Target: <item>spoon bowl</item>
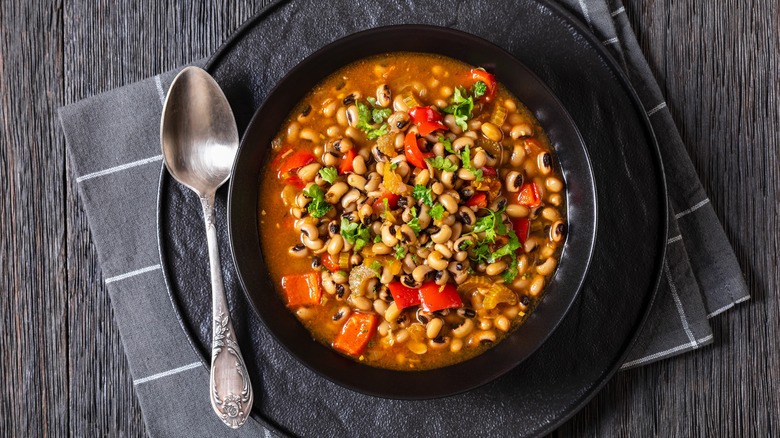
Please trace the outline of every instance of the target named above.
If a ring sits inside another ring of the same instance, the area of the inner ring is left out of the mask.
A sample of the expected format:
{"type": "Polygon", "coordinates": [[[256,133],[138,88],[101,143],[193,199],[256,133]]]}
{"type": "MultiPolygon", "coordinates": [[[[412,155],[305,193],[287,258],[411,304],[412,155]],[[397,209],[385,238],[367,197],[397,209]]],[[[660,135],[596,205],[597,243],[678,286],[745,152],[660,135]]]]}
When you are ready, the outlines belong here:
{"type": "Polygon", "coordinates": [[[196,67],[186,67],[176,78],[170,87],[163,111],[161,131],[162,151],[167,168],[177,180],[202,196],[214,191],[228,180],[239,144],[239,137],[234,117],[228,102],[215,80],[205,71],[196,67]]]}
{"type": "Polygon", "coordinates": [[[229,178],[239,143],[236,123],[228,102],[219,86],[207,72],[197,67],[187,67],[177,75],[170,87],[162,113],[161,128],[161,144],[165,166],[175,179],[198,194],[202,206],[208,244],[212,298],[212,355],[209,392],[212,407],[222,421],[231,428],[239,428],[245,423],[250,413],[253,402],[253,393],[245,363],[238,345],[225,296],[220,264],[214,210],[215,191],[229,178]]]}

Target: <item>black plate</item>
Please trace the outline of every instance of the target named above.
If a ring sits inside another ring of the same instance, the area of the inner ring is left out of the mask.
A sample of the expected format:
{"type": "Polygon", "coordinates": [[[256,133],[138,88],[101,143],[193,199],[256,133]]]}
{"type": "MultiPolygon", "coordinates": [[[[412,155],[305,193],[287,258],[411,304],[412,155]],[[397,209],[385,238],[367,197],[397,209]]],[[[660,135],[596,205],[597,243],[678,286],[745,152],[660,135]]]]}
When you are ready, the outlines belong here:
{"type": "Polygon", "coordinates": [[[549,89],[529,70],[509,54],[483,39],[449,28],[415,25],[397,25],[378,28],[350,35],[324,47],[297,65],[274,89],[252,119],[244,135],[231,176],[228,207],[228,224],[235,265],[248,299],[276,339],[306,366],[334,382],[366,394],[403,399],[422,399],[453,395],[487,383],[515,367],[533,353],[549,336],[565,315],[581,286],[592,254],[596,225],[596,197],[592,170],[582,139],[569,116],[549,89]],[[412,372],[375,368],[354,361],[315,341],[274,290],[261,253],[258,199],[263,188],[259,185],[265,164],[270,158],[270,145],[287,115],[309,91],[333,72],[354,61],[390,51],[425,52],[457,58],[466,63],[485,67],[491,72],[534,113],[547,133],[556,152],[566,185],[568,236],[564,244],[559,267],[546,288],[543,300],[524,324],[501,343],[475,358],[452,366],[431,370],[412,372]]]}
{"type": "MultiPolygon", "coordinates": [[[[229,254],[226,226],[219,228],[225,285],[237,330],[258,397],[254,412],[258,419],[295,434],[335,435],[368,434],[360,425],[370,424],[371,434],[397,435],[411,431],[421,435],[453,435],[490,430],[520,436],[549,432],[584,405],[620,367],[653,301],[665,248],[666,222],[665,184],[658,149],[643,108],[620,69],[594,36],[560,7],[541,1],[491,2],[489,9],[480,1],[460,1],[456,9],[443,8],[441,2],[376,2],[364,7],[355,1],[334,1],[325,9],[313,0],[275,4],[242,28],[212,59],[209,69],[225,90],[243,133],[252,114],[280,78],[308,54],[339,37],[380,25],[412,22],[451,26],[481,36],[501,46],[527,65],[554,91],[579,128],[591,156],[598,194],[598,238],[586,283],[568,315],[546,343],[524,363],[495,382],[458,396],[423,402],[400,402],[358,394],[333,384],[306,369],[275,343],[242,295],[229,254]]],[[[161,179],[158,220],[162,264],[175,310],[195,350],[207,362],[210,338],[207,255],[199,203],[164,172],[161,179]]],[[[225,220],[225,189],[218,193],[217,216],[225,220]]]]}

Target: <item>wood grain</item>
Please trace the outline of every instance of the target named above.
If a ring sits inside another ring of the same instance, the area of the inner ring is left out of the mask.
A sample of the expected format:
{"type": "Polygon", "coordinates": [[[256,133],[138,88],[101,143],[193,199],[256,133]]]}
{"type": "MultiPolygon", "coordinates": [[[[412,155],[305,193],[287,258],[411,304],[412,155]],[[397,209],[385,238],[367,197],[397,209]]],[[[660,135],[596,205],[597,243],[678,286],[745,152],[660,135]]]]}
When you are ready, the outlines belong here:
{"type": "MultiPolygon", "coordinates": [[[[0,430],[11,435],[50,436],[143,436],[146,432],[76,186],[69,172],[64,142],[56,115],[56,107],[130,83],[208,55],[262,5],[260,1],[133,2],[10,0],[0,2],[0,185],[6,190],[0,202],[0,255],[2,262],[2,293],[0,297],[0,355],[3,384],[0,388],[0,430]]],[[[780,433],[780,317],[778,253],[780,109],[780,27],[773,2],[626,0],[626,10],[706,190],[732,244],[754,297],[752,301],[712,319],[716,345],[676,358],[618,374],[596,398],[552,435],[559,436],[772,436],[780,433]]]]}

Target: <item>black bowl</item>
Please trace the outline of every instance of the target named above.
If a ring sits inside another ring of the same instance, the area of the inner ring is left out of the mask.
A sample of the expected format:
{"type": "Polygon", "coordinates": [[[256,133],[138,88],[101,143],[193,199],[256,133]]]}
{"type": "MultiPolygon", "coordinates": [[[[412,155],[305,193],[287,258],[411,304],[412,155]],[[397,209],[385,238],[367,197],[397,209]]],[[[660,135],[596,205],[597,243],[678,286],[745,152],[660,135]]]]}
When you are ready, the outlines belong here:
{"type": "Polygon", "coordinates": [[[519,365],[544,343],[566,314],[580,289],[590,262],[596,234],[596,196],[593,174],[585,146],[574,123],[558,100],[539,78],[510,54],[487,41],[466,33],[446,28],[418,25],[402,25],[378,28],[351,35],[328,45],[306,58],[283,78],[254,115],[244,135],[231,176],[228,199],[228,224],[233,258],[247,298],[277,341],[307,367],[337,384],[368,394],[387,398],[422,399],[453,395],[487,383],[519,365]],[[423,52],[444,55],[488,70],[533,112],[547,133],[555,149],[566,185],[568,232],[558,268],[546,289],[543,300],[525,323],[503,341],[479,356],[461,363],[429,371],[398,371],[376,368],[353,361],[312,339],[311,335],[287,308],[272,284],[263,260],[257,215],[261,173],[269,157],[270,143],[291,110],[314,86],[334,71],[354,61],[373,55],[396,51],[423,52]]]}

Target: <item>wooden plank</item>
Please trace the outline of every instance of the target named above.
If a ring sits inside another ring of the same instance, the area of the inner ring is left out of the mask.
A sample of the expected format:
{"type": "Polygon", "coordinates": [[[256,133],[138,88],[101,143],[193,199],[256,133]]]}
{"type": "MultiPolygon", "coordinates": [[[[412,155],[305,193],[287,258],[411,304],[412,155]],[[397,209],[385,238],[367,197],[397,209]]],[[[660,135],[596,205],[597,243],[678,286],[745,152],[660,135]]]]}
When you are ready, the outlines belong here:
{"type": "Polygon", "coordinates": [[[56,109],[62,100],[62,18],[58,5],[21,2],[0,2],[0,151],[0,186],[4,192],[0,199],[0,257],[2,264],[0,303],[0,357],[3,383],[0,387],[0,431],[19,431],[32,436],[64,436],[67,432],[67,375],[62,371],[67,369],[66,304],[67,297],[65,264],[66,248],[63,241],[65,216],[63,179],[64,167],[63,142],[57,124],[56,109]],[[31,31],[46,28],[47,32],[31,31]]]}

